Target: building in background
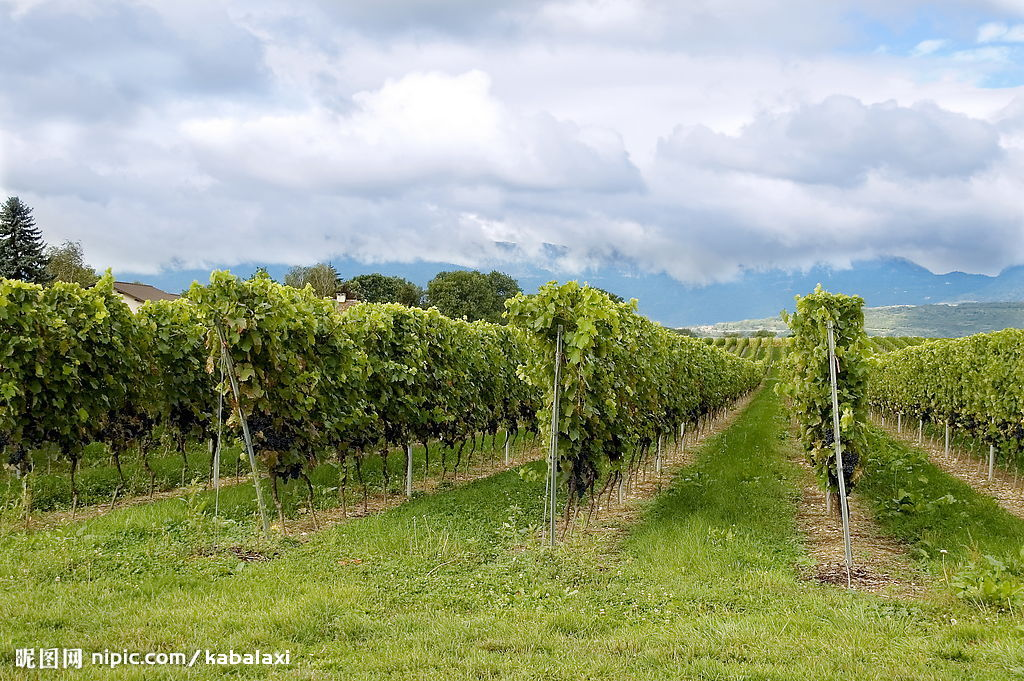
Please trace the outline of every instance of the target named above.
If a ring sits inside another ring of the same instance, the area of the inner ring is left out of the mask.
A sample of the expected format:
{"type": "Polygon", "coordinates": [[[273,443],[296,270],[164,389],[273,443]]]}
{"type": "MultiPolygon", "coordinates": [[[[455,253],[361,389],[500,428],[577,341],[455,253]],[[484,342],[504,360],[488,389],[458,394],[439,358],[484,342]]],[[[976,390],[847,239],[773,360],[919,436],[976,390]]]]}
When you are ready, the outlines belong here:
{"type": "Polygon", "coordinates": [[[339,312],[343,311],[359,303],[358,299],[350,297],[344,293],[338,293],[335,297],[336,306],[339,312]]]}
{"type": "Polygon", "coordinates": [[[133,312],[137,312],[144,302],[160,300],[174,300],[180,297],[180,295],[168,293],[150,285],[138,283],[119,282],[115,282],[113,286],[115,291],[119,294],[133,312]]]}

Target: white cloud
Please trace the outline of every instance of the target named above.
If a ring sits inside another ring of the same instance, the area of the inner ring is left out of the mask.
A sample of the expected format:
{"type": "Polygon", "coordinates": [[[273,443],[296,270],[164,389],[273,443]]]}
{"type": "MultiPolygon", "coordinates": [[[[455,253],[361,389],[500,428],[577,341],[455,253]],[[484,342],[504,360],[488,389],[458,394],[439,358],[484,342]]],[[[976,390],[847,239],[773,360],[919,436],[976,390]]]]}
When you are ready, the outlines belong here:
{"type": "Polygon", "coordinates": [[[319,191],[349,189],[360,191],[455,182],[470,184],[499,184],[514,189],[631,191],[642,186],[618,135],[597,129],[588,129],[544,115],[520,116],[491,95],[489,77],[478,70],[455,76],[435,72],[409,74],[376,90],[354,93],[352,111],[342,115],[320,106],[295,112],[251,118],[225,117],[184,121],[182,128],[185,138],[196,146],[202,165],[215,174],[247,176],[281,187],[319,191]]]}
{"type": "Polygon", "coordinates": [[[882,174],[905,180],[936,177],[969,177],[989,167],[1002,156],[998,130],[988,123],[944,110],[927,101],[904,108],[891,101],[868,106],[851,97],[833,96],[821,102],[779,114],[763,113],[735,136],[716,133],[704,126],[678,129],[660,145],[661,156],[667,160],[719,170],[743,172],[808,184],[828,184],[845,187],[864,183],[871,174],[882,174]]]}
{"type": "Polygon", "coordinates": [[[988,63],[1003,64],[1008,64],[1012,62],[1013,58],[1013,53],[1010,48],[1003,46],[990,46],[986,47],[955,51],[950,57],[955,61],[966,63],[973,63],[984,64],[988,63]]]}
{"type": "Polygon", "coordinates": [[[658,38],[665,27],[662,22],[657,21],[658,15],[648,4],[627,0],[574,0],[570,2],[550,2],[541,7],[535,19],[538,24],[554,31],[565,33],[582,33],[620,38],[624,36],[632,38],[658,38]]]}
{"type": "Polygon", "coordinates": [[[1007,24],[1000,22],[990,22],[979,27],[977,37],[977,41],[983,43],[993,42],[999,39],[1007,33],[1008,29],[1007,24]]]}
{"type": "Polygon", "coordinates": [[[930,39],[919,42],[912,51],[913,56],[925,56],[936,52],[948,44],[948,41],[944,39],[930,39]]]}
{"type": "MultiPolygon", "coordinates": [[[[1018,179],[1024,175],[1020,109],[1024,88],[985,89],[978,84],[1016,64],[1011,24],[987,30],[981,45],[946,56],[949,45],[924,40],[918,47],[933,58],[856,52],[861,37],[845,12],[853,5],[798,0],[780,5],[744,0],[697,4],[652,0],[553,0],[518,3],[388,0],[378,3],[261,4],[255,3],[132,4],[88,3],[83,14],[46,1],[21,5],[17,16],[0,14],[0,74],[10,86],[0,93],[0,190],[20,194],[33,205],[49,240],[80,239],[94,264],[149,272],[169,262],[194,266],[250,261],[301,263],[340,254],[370,261],[427,259],[474,266],[505,257],[572,268],[623,263],[693,282],[728,277],[743,267],[799,266],[879,255],[901,255],[938,269],[991,270],[1024,261],[1018,179]],[[203,16],[201,36],[188,34],[195,16],[203,16]]],[[[879,23],[899,26],[921,3],[870,1],[856,5],[879,23]]]]}
{"type": "Polygon", "coordinates": [[[981,43],[989,43],[993,42],[1008,43],[1013,43],[1024,42],[1024,24],[1017,24],[1010,26],[1001,22],[990,22],[979,27],[977,37],[977,41],[981,43]]]}

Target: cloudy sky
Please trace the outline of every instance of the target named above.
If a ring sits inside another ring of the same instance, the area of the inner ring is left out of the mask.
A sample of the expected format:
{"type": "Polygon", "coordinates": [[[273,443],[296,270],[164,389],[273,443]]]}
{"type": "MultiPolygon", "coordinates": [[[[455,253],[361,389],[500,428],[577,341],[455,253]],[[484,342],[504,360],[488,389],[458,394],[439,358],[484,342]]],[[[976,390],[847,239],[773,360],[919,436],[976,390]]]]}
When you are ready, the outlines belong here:
{"type": "Polygon", "coordinates": [[[1024,261],[1024,0],[949,1],[575,0],[386,0],[351,2],[0,0],[0,192],[19,195],[32,206],[48,241],[81,240],[92,265],[142,273],[249,262],[301,264],[338,256],[370,263],[444,262],[467,266],[524,263],[566,273],[618,266],[691,284],[727,280],[746,268],[796,268],[888,256],[906,257],[932,270],[992,273],[1024,261]]]}

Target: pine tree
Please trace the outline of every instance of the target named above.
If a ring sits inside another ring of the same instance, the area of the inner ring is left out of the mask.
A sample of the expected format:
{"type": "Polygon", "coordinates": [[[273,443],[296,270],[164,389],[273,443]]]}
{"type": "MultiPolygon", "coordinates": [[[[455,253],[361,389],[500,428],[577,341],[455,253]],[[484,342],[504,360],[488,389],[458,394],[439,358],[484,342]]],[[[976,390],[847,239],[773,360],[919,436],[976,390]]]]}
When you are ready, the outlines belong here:
{"type": "Polygon", "coordinates": [[[45,250],[46,246],[32,216],[32,209],[21,201],[18,197],[9,197],[0,209],[0,277],[38,283],[47,283],[49,279],[45,250]]]}

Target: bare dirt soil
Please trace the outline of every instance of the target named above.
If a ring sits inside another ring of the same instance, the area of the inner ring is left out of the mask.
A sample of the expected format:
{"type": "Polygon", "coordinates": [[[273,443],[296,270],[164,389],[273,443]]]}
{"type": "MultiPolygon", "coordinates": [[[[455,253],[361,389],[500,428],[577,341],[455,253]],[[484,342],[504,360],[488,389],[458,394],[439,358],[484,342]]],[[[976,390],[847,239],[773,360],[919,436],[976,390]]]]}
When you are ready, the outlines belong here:
{"type": "Polygon", "coordinates": [[[869,513],[865,511],[854,493],[849,498],[851,541],[853,556],[853,566],[848,577],[845,565],[845,547],[840,516],[836,504],[832,504],[831,513],[826,513],[826,499],[813,471],[799,451],[794,448],[793,461],[804,470],[801,486],[802,499],[797,509],[797,523],[815,565],[801,575],[806,580],[839,585],[863,591],[912,595],[921,594],[924,590],[919,571],[898,541],[883,534],[869,513]]]}

